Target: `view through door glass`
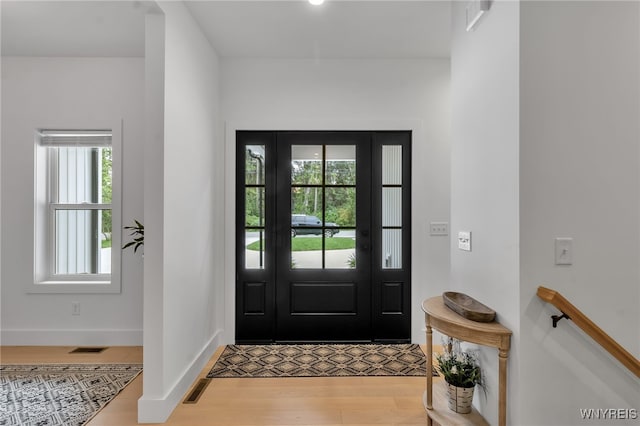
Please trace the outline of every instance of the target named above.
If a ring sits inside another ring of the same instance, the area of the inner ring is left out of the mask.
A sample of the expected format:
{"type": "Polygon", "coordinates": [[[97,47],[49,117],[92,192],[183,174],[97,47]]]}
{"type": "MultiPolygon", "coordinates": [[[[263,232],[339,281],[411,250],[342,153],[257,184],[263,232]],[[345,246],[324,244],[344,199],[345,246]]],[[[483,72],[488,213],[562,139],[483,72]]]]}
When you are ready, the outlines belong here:
{"type": "Polygon", "coordinates": [[[291,267],[299,269],[338,269],[355,268],[356,262],[356,145],[291,145],[291,267]]]}

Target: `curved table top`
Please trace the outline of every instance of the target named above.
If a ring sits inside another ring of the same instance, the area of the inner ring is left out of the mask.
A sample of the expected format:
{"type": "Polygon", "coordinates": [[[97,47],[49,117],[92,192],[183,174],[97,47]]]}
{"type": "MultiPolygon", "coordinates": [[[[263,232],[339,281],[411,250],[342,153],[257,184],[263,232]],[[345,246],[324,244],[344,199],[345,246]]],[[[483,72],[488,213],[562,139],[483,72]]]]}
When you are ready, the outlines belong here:
{"type": "Polygon", "coordinates": [[[494,347],[504,350],[509,350],[511,331],[496,321],[487,323],[483,322],[478,322],[467,319],[458,314],[446,306],[443,301],[442,296],[437,296],[425,300],[422,304],[422,308],[427,317],[427,325],[432,327],[450,336],[466,341],[494,347]]]}

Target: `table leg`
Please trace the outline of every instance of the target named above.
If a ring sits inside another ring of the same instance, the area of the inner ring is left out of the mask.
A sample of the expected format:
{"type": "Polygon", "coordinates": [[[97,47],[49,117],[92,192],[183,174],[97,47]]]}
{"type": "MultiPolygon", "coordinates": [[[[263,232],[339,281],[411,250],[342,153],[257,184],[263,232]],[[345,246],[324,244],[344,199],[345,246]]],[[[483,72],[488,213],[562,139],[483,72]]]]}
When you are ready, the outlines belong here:
{"type": "Polygon", "coordinates": [[[499,426],[506,426],[507,388],[507,369],[508,351],[504,350],[499,350],[499,418],[499,426]]]}
{"type": "Polygon", "coordinates": [[[427,347],[426,356],[426,381],[427,391],[426,408],[430,410],[433,408],[432,401],[433,394],[432,390],[433,382],[433,356],[432,352],[433,348],[432,343],[432,328],[428,323],[426,326],[426,343],[427,347]]]}

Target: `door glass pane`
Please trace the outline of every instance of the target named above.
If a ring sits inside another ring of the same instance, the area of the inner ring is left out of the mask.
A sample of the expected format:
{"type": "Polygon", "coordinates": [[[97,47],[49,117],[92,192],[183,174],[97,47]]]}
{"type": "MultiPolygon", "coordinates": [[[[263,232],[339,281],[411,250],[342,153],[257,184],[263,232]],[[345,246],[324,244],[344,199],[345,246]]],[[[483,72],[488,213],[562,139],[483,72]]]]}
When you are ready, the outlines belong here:
{"type": "Polygon", "coordinates": [[[394,187],[382,187],[382,227],[397,227],[402,226],[402,188],[394,187]]]}
{"type": "Polygon", "coordinates": [[[291,238],[291,269],[322,269],[322,235],[316,235],[310,234],[291,238]]]}
{"type": "Polygon", "coordinates": [[[291,148],[292,161],[291,178],[292,185],[318,185],[322,184],[322,169],[323,151],[321,145],[293,145],[291,148]]]}
{"type": "MultiPolygon", "coordinates": [[[[323,217],[322,201],[323,195],[322,186],[317,187],[291,187],[291,201],[292,199],[291,212],[292,215],[300,215],[313,216],[317,218],[321,221],[323,217]]],[[[313,221],[310,218],[304,221],[306,226],[311,226],[313,221]]],[[[317,226],[323,226],[320,222],[317,226]]]]}
{"type": "Polygon", "coordinates": [[[264,230],[266,217],[265,202],[265,145],[246,145],[245,150],[245,216],[244,220],[245,230],[245,269],[265,269],[265,253],[266,247],[264,230]]]}
{"type": "Polygon", "coordinates": [[[356,195],[355,182],[356,178],[355,145],[315,145],[311,146],[293,145],[292,150],[291,219],[291,267],[297,269],[346,269],[355,267],[355,237],[356,215],[355,211],[356,195]]]}
{"type": "Polygon", "coordinates": [[[350,253],[348,257],[347,258],[347,265],[348,269],[356,269],[357,267],[357,255],[354,248],[353,253],[350,253]]]}
{"type": "Polygon", "coordinates": [[[402,268],[402,229],[383,229],[382,234],[382,263],[383,269],[398,269],[402,268]]]}
{"type": "Polygon", "coordinates": [[[398,269],[402,268],[402,202],[402,146],[398,145],[383,145],[382,150],[382,253],[382,258],[381,260],[383,269],[398,269]]]}
{"type": "Polygon", "coordinates": [[[265,173],[264,169],[265,155],[265,149],[263,145],[247,145],[245,151],[245,185],[263,185],[265,181],[265,173]]]}
{"type": "Polygon", "coordinates": [[[339,230],[341,232],[332,237],[325,236],[325,269],[354,269],[356,265],[356,257],[355,246],[356,248],[355,234],[355,230],[339,230]]]}
{"type": "Polygon", "coordinates": [[[356,191],[355,187],[327,187],[325,190],[326,197],[325,202],[326,222],[326,226],[331,227],[356,227],[356,191]]]}
{"type": "Polygon", "coordinates": [[[355,160],[356,150],[354,145],[326,145],[325,185],[355,185],[356,177],[356,162],[355,160]]]}
{"type": "MultiPolygon", "coordinates": [[[[291,236],[294,237],[298,236],[321,235],[323,232],[322,223],[318,216],[294,214],[291,217],[291,236]]],[[[296,243],[302,246],[303,243],[296,243]]],[[[307,241],[307,244],[312,244],[307,241]]]]}
{"type": "Polygon", "coordinates": [[[259,229],[247,229],[245,232],[245,265],[246,269],[264,269],[265,251],[266,244],[264,236],[264,231],[259,229]]]}
{"type": "Polygon", "coordinates": [[[265,187],[250,187],[245,189],[245,226],[252,227],[263,227],[265,220],[265,187]]]}
{"type": "Polygon", "coordinates": [[[402,185],[402,146],[398,145],[384,145],[382,148],[382,185],[402,185]]]}

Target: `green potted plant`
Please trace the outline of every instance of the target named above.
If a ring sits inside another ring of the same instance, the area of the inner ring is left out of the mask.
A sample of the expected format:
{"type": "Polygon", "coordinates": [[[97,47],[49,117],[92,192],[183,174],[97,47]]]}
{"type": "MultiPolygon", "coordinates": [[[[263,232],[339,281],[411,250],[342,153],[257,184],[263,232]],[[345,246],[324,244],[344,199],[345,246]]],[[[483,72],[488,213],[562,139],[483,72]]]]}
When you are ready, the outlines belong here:
{"type": "Polygon", "coordinates": [[[135,253],[139,247],[144,246],[144,225],[138,221],[134,219],[135,225],[131,226],[125,226],[124,229],[133,231],[129,235],[134,239],[126,244],[121,248],[124,249],[133,246],[134,252],[135,253]]]}
{"type": "Polygon", "coordinates": [[[481,370],[475,355],[469,352],[460,350],[460,341],[447,336],[444,343],[444,353],[436,355],[438,370],[442,375],[446,382],[449,395],[448,404],[450,409],[458,413],[466,414],[471,412],[472,403],[474,390],[476,385],[483,386],[483,379],[481,370]]]}

